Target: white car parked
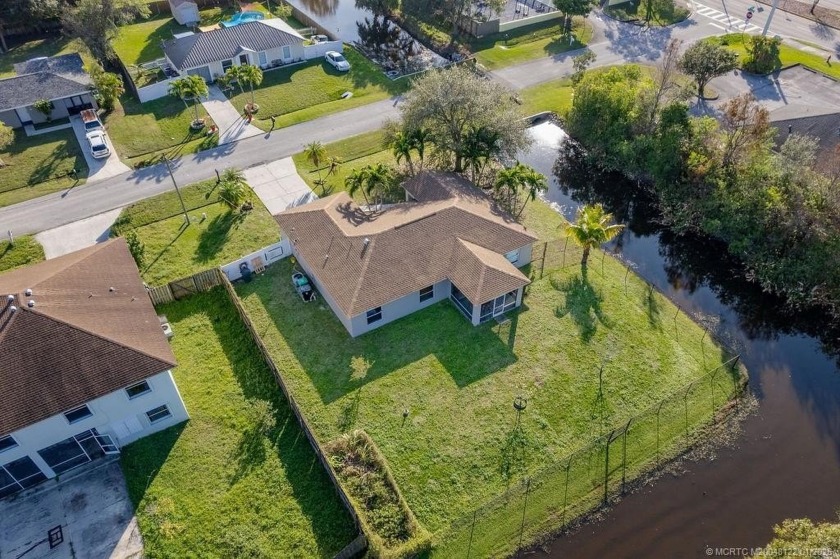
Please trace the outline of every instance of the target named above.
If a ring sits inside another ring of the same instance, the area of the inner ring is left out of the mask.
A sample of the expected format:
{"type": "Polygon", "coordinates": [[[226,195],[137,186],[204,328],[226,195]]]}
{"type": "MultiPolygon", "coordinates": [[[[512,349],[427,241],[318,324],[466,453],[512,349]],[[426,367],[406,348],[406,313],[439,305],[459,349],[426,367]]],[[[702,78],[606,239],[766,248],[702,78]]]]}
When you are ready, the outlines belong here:
{"type": "Polygon", "coordinates": [[[349,62],[343,56],[341,53],[334,51],[329,51],[325,53],[325,60],[337,70],[340,71],[349,71],[351,67],[349,62]]]}
{"type": "Polygon", "coordinates": [[[96,159],[110,157],[110,149],[106,141],[105,133],[100,130],[97,130],[86,133],[86,138],[89,145],[92,156],[96,159]]]}

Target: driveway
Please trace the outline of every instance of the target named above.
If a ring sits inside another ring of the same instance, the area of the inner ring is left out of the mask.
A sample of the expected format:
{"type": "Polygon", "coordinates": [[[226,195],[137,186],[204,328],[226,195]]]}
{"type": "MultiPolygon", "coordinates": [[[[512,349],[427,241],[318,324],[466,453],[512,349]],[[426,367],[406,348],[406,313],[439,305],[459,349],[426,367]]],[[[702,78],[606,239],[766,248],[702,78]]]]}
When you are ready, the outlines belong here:
{"type": "Polygon", "coordinates": [[[246,169],[244,173],[247,181],[272,215],[279,213],[288,208],[305,204],[318,198],[298,174],[292,159],[288,157],[280,160],[246,169]]]}
{"type": "Polygon", "coordinates": [[[87,218],[65,225],[38,233],[34,237],[44,248],[46,258],[50,259],[91,246],[108,239],[110,234],[110,227],[119,215],[122,208],[117,209],[87,218]]]}
{"type": "Polygon", "coordinates": [[[219,128],[219,145],[224,145],[242,139],[266,133],[250,124],[246,120],[226,97],[216,85],[209,85],[209,97],[201,103],[219,128]]]}
{"type": "Polygon", "coordinates": [[[111,154],[108,158],[96,159],[91,155],[88,143],[85,134],[85,128],[80,116],[72,116],[70,120],[75,134],[85,158],[89,171],[87,181],[88,184],[116,176],[131,171],[129,167],[120,161],[116,149],[106,133],[106,142],[111,150],[111,154]]]}
{"type": "Polygon", "coordinates": [[[65,475],[60,482],[48,481],[31,491],[10,499],[0,501],[0,557],[31,559],[139,559],[143,553],[143,543],[128,495],[124,478],[118,461],[101,462],[91,468],[65,475]],[[48,531],[61,526],[63,541],[51,549],[47,540],[48,531]]]}

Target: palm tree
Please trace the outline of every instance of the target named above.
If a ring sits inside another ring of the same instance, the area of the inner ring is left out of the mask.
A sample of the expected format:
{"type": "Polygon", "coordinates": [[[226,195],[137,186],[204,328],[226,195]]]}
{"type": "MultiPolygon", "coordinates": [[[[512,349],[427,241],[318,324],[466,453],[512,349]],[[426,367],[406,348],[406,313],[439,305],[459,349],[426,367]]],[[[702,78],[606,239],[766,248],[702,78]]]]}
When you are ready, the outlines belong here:
{"type": "Polygon", "coordinates": [[[188,108],[188,100],[192,100],[194,104],[195,117],[193,123],[200,122],[198,107],[201,97],[206,97],[210,94],[207,85],[203,79],[197,75],[189,75],[173,81],[170,85],[169,90],[170,94],[180,98],[188,108]]]}
{"type": "Polygon", "coordinates": [[[321,164],[327,159],[327,153],[325,148],[322,143],[318,141],[314,141],[304,146],[304,154],[308,162],[314,166],[318,172],[319,179],[321,179],[321,174],[320,170],[321,164]]]}
{"type": "Polygon", "coordinates": [[[366,206],[370,205],[367,197],[367,193],[364,188],[366,179],[364,169],[353,169],[345,178],[345,186],[350,196],[355,196],[356,192],[360,191],[365,199],[366,206]]]}
{"type": "Polygon", "coordinates": [[[499,134],[484,127],[472,128],[465,136],[461,154],[465,162],[470,169],[471,173],[471,181],[476,184],[481,178],[484,169],[489,160],[497,153],[499,134]]]}
{"type": "Polygon", "coordinates": [[[514,166],[500,170],[497,175],[494,187],[498,196],[502,199],[504,204],[517,221],[521,216],[528,201],[535,199],[538,193],[547,190],[547,183],[544,175],[528,165],[517,162],[514,166]],[[517,205],[524,189],[525,195],[521,205],[517,205]]]}
{"type": "Polygon", "coordinates": [[[418,128],[410,131],[410,136],[413,148],[417,153],[421,169],[422,169],[424,160],[426,147],[431,141],[431,136],[429,130],[422,128],[418,128]]]}
{"type": "Polygon", "coordinates": [[[228,168],[221,174],[220,181],[219,200],[233,210],[237,208],[244,202],[247,195],[247,184],[243,172],[235,168],[228,168]]]}
{"type": "Polygon", "coordinates": [[[394,156],[398,165],[404,158],[408,165],[410,174],[413,176],[415,173],[413,162],[411,156],[411,151],[415,148],[413,139],[410,133],[398,131],[391,140],[390,145],[394,156]]]}
{"type": "Polygon", "coordinates": [[[259,67],[248,64],[243,64],[238,67],[237,78],[241,86],[248,85],[251,93],[251,100],[250,104],[251,108],[256,107],[254,88],[255,86],[259,86],[263,80],[263,72],[259,67]]]}
{"type": "Polygon", "coordinates": [[[623,229],[624,225],[611,223],[614,215],[606,212],[601,204],[583,206],[578,209],[575,223],[569,225],[567,234],[583,249],[581,267],[586,267],[591,247],[607,242],[612,239],[623,229]]]}
{"type": "Polygon", "coordinates": [[[357,192],[361,191],[367,206],[371,207],[371,199],[376,205],[381,204],[383,196],[388,190],[391,185],[394,176],[392,168],[382,163],[374,165],[367,165],[359,169],[354,169],[345,179],[345,185],[350,195],[354,196],[357,192]]]}

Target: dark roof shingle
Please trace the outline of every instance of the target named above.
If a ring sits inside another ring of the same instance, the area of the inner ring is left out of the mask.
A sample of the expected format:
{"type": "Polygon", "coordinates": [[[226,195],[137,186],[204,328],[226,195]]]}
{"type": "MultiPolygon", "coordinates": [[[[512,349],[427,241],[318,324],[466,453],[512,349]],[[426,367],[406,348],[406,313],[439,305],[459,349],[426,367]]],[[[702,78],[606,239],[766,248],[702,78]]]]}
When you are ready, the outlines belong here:
{"type": "Polygon", "coordinates": [[[175,359],[125,242],[119,238],[57,258],[0,275],[0,385],[0,435],[16,430],[174,367],[175,359]],[[7,295],[13,295],[16,312],[11,311],[7,295]],[[36,303],[31,309],[27,304],[30,299],[36,303]]]}
{"type": "Polygon", "coordinates": [[[215,62],[231,59],[244,52],[260,52],[286,45],[300,44],[304,39],[280,19],[269,19],[240,24],[232,27],[225,27],[164,42],[164,52],[174,66],[180,70],[202,66],[215,62]]]}
{"type": "Polygon", "coordinates": [[[89,92],[91,82],[89,75],[84,71],[81,57],[76,53],[54,57],[37,59],[15,64],[15,70],[20,75],[0,80],[0,111],[28,106],[41,99],[51,100],[60,99],[89,92]]]}

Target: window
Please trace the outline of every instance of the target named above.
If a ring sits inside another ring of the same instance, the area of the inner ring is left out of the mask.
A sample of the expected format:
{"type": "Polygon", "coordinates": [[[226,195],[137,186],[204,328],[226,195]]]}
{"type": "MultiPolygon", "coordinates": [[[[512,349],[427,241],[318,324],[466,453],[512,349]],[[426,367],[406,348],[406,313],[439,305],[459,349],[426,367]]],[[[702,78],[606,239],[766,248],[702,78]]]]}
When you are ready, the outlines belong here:
{"type": "Polygon", "coordinates": [[[88,405],[83,405],[64,413],[65,416],[68,422],[71,424],[81,421],[93,415],[93,414],[87,406],[88,405]]]}
{"type": "Polygon", "coordinates": [[[241,56],[240,54],[239,61],[240,65],[244,65],[249,64],[249,60],[247,55],[246,54],[242,54],[241,56]]]}
{"type": "Polygon", "coordinates": [[[15,440],[10,434],[6,436],[0,437],[0,452],[14,448],[18,446],[18,444],[15,440]]]}
{"type": "Polygon", "coordinates": [[[133,399],[140,396],[152,391],[147,381],[144,380],[128,387],[125,390],[129,399],[133,399]]]}
{"type": "Polygon", "coordinates": [[[514,263],[518,261],[519,259],[520,253],[520,249],[516,249],[506,253],[505,257],[509,262],[514,263]]]}
{"type": "Polygon", "coordinates": [[[433,298],[434,296],[434,285],[431,285],[420,290],[419,295],[420,302],[423,302],[433,298]]]}
{"type": "Polygon", "coordinates": [[[222,69],[223,73],[233,66],[233,61],[231,60],[225,60],[223,61],[222,62],[222,69]]]}
{"type": "Polygon", "coordinates": [[[290,48],[288,45],[282,47],[282,56],[284,60],[287,60],[291,58],[291,53],[290,48]]]}
{"type": "Polygon", "coordinates": [[[266,53],[264,52],[259,52],[258,55],[259,65],[262,66],[266,66],[267,64],[267,60],[266,53]]]}
{"type": "Polygon", "coordinates": [[[151,424],[153,424],[164,419],[171,417],[171,413],[166,405],[162,405],[146,412],[146,414],[151,424]]]}
{"type": "Polygon", "coordinates": [[[382,311],[381,307],[377,307],[366,312],[367,324],[371,324],[378,321],[382,319],[382,311]]]}

